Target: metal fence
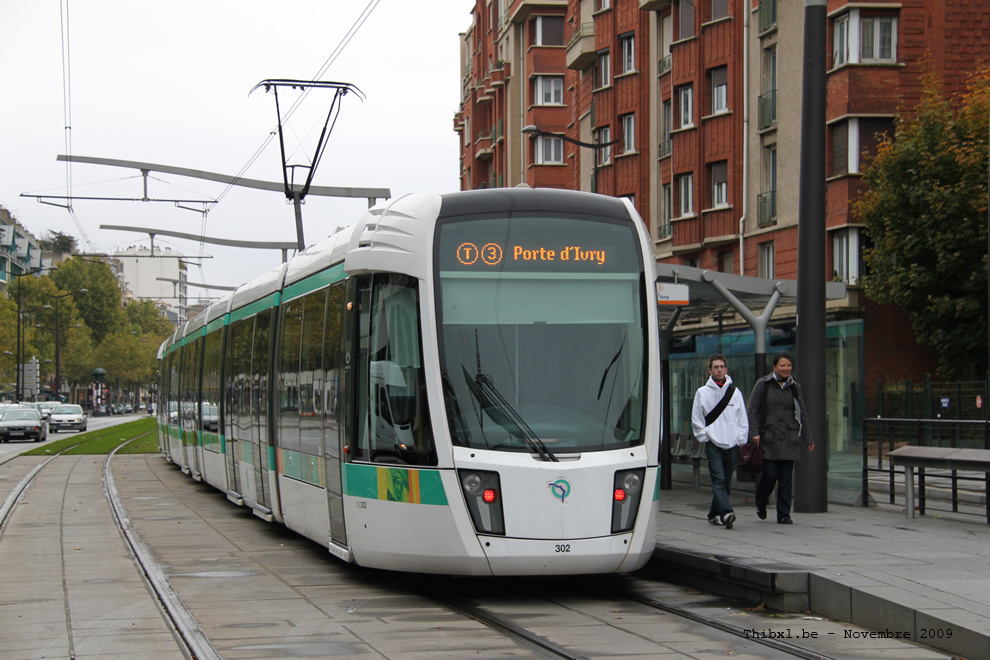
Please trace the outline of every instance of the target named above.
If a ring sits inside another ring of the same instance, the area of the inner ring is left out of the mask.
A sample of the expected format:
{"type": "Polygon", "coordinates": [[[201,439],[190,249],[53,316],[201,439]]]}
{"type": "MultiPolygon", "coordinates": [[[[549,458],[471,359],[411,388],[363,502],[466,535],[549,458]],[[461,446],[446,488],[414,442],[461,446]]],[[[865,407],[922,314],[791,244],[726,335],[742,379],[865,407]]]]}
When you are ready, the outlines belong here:
{"type": "MultiPolygon", "coordinates": [[[[904,483],[904,470],[895,470],[887,458],[888,453],[902,446],[940,447],[968,449],[990,449],[990,406],[988,382],[934,382],[928,376],[920,383],[906,382],[895,385],[878,384],[873,396],[867,396],[864,423],[863,462],[863,491],[868,494],[872,485],[875,495],[886,489],[890,505],[896,503],[898,491],[904,483]]],[[[920,469],[918,473],[918,508],[923,515],[931,502],[936,504],[931,510],[990,515],[990,505],[985,497],[990,490],[990,475],[920,469]],[[940,505],[948,505],[950,509],[939,509],[940,505]]],[[[870,498],[864,497],[864,507],[870,498]]]]}

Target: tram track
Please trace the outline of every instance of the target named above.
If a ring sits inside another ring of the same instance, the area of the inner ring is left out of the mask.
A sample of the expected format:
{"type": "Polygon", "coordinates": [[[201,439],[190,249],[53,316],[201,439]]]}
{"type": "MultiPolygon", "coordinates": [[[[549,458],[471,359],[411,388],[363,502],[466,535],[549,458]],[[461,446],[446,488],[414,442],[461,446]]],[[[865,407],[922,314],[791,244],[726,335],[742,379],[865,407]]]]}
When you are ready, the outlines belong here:
{"type": "MultiPolygon", "coordinates": [[[[143,580],[154,600],[157,608],[171,631],[179,652],[185,658],[200,660],[220,660],[220,656],[200,628],[188,609],[172,588],[161,566],[133,527],[115,484],[112,466],[113,457],[124,446],[156,432],[149,431],[120,442],[107,456],[101,467],[103,491],[109,505],[111,516],[134,561],[143,580]]],[[[84,443],[80,442],[64,448],[35,466],[11,489],[0,508],[0,543],[4,540],[5,535],[15,511],[31,487],[56,460],[84,443]]],[[[67,591],[63,595],[65,615],[68,657],[76,658],[76,651],[69,595],[67,591]]],[[[60,530],[59,543],[63,573],[65,569],[64,541],[60,530]]],[[[63,494],[63,512],[66,506],[63,494]]],[[[68,479],[64,488],[68,489],[68,479]]]]}

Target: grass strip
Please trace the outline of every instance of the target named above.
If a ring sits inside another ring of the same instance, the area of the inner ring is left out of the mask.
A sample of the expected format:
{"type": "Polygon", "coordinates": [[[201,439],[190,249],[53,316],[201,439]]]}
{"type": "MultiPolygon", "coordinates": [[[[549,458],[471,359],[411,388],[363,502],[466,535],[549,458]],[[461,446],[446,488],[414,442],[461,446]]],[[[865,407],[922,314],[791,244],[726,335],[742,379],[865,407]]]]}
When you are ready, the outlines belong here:
{"type": "Polygon", "coordinates": [[[120,453],[154,453],[158,451],[155,417],[146,417],[110,427],[78,434],[55,441],[25,452],[21,455],[49,455],[57,453],[73,445],[79,445],[66,454],[107,454],[123,441],[147,434],[143,439],[128,444],[120,453]]]}

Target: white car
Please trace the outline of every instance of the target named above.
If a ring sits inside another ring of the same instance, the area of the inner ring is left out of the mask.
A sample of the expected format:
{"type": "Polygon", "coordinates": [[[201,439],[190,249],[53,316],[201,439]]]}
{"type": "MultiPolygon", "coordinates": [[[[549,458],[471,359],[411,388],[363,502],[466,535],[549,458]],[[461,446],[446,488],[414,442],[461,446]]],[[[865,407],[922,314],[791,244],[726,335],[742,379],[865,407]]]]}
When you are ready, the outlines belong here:
{"type": "Polygon", "coordinates": [[[60,430],[77,430],[83,433],[87,428],[88,418],[81,406],[72,404],[61,404],[54,409],[51,414],[49,420],[49,428],[54,434],[60,430]]]}

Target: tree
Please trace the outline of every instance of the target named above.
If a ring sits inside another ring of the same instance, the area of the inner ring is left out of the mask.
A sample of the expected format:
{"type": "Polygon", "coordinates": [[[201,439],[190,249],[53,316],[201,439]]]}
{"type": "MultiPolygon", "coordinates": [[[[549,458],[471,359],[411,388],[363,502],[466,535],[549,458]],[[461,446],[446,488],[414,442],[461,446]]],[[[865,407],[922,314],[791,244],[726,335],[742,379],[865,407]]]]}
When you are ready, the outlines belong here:
{"type": "Polygon", "coordinates": [[[73,236],[56,231],[50,231],[45,239],[41,240],[41,248],[64,254],[72,254],[76,252],[77,248],[77,239],[73,236]]]}
{"type": "Polygon", "coordinates": [[[854,205],[854,212],[864,223],[874,246],[864,254],[868,269],[864,284],[866,293],[877,301],[895,303],[909,313],[916,338],[934,348],[939,356],[939,371],[942,376],[982,377],[987,368],[987,287],[988,123],[990,119],[990,69],[984,67],[970,78],[967,92],[956,99],[943,96],[939,77],[926,73],[922,98],[911,116],[898,117],[894,139],[882,139],[876,156],[862,172],[868,189],[854,205]]]}
{"type": "Polygon", "coordinates": [[[122,310],[121,306],[122,296],[118,283],[109,266],[105,263],[88,261],[75,257],[64,262],[49,275],[60,289],[71,290],[87,289],[87,294],[76,301],[80,314],[91,331],[94,343],[99,344],[121,321],[122,310]]]}

